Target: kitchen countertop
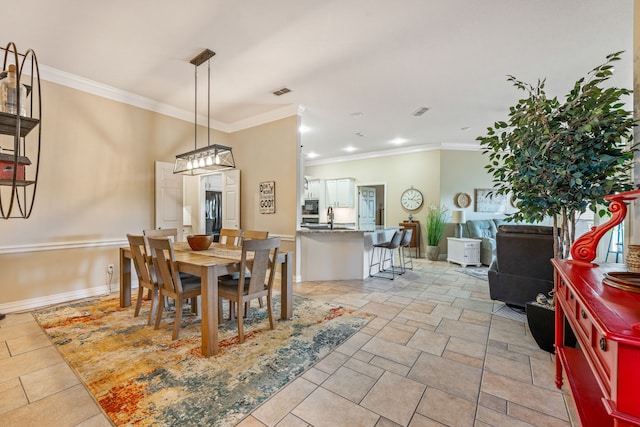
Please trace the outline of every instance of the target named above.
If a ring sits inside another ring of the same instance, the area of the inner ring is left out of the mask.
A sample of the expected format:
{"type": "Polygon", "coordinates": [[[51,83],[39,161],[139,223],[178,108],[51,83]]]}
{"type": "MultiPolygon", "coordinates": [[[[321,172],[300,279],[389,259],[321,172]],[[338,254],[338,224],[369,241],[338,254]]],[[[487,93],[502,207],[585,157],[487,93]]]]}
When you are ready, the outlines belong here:
{"type": "Polygon", "coordinates": [[[366,227],[354,227],[334,226],[333,230],[326,228],[324,224],[320,224],[314,226],[308,227],[302,226],[297,230],[301,233],[345,233],[358,232],[356,233],[371,232],[378,231],[388,229],[389,227],[380,226],[366,227]]]}

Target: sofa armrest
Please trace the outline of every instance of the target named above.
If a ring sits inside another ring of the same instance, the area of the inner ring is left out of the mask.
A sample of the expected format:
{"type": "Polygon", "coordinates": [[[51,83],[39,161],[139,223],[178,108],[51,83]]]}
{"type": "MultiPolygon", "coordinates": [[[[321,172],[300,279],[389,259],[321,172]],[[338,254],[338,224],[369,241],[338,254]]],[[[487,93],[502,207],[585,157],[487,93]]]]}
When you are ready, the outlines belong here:
{"type": "Polygon", "coordinates": [[[481,239],[480,252],[480,260],[482,264],[487,265],[491,265],[495,258],[496,252],[496,240],[493,238],[486,237],[481,239]]]}

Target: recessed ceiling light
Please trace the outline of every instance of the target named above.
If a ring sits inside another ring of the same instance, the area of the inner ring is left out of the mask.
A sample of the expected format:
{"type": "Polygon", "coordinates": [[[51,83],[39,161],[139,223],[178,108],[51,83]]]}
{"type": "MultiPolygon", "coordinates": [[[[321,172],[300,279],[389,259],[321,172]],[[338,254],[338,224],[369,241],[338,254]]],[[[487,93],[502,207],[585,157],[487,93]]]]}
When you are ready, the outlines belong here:
{"type": "Polygon", "coordinates": [[[398,137],[393,139],[389,142],[395,145],[400,145],[409,141],[407,140],[409,139],[398,137]]]}
{"type": "Polygon", "coordinates": [[[357,148],[352,146],[348,146],[342,149],[345,151],[348,152],[353,152],[357,150],[357,148]]]}
{"type": "Polygon", "coordinates": [[[285,87],[281,88],[272,92],[274,95],[279,96],[283,95],[287,93],[291,92],[291,90],[285,87]]]}
{"type": "Polygon", "coordinates": [[[307,158],[311,159],[319,157],[318,156],[318,154],[314,152],[311,152],[307,153],[307,158]]]}
{"type": "Polygon", "coordinates": [[[429,107],[420,107],[412,113],[412,115],[418,117],[422,115],[428,111],[429,109],[429,107]]]}

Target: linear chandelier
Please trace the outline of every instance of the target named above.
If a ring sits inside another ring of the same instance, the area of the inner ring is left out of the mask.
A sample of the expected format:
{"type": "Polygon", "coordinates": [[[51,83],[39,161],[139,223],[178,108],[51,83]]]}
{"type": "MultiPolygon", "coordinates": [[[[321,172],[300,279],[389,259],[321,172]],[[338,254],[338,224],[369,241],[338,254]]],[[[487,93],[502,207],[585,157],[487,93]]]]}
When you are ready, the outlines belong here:
{"type": "Polygon", "coordinates": [[[194,109],[195,113],[194,126],[194,150],[177,155],[174,168],[174,174],[194,175],[198,175],[222,170],[235,168],[235,163],[231,147],[216,144],[210,145],[210,134],[211,130],[210,125],[210,83],[211,79],[210,74],[210,59],[216,54],[212,50],[206,49],[189,62],[194,65],[195,71],[195,96],[194,109]],[[208,104],[207,109],[207,146],[200,148],[197,147],[197,118],[198,114],[197,105],[197,69],[206,61],[207,63],[207,100],[208,104]]]}

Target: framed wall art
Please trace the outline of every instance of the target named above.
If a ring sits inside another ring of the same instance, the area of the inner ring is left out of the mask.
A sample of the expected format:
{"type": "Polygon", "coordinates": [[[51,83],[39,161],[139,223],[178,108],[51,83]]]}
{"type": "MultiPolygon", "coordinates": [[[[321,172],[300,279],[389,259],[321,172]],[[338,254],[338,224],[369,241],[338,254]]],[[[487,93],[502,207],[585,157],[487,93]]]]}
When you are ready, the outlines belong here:
{"type": "Polygon", "coordinates": [[[275,213],[275,181],[268,181],[266,182],[261,182],[259,185],[260,198],[259,205],[259,212],[262,214],[271,214],[275,213]]]}
{"type": "Polygon", "coordinates": [[[507,196],[496,194],[496,189],[475,189],[475,212],[498,213],[503,213],[506,211],[507,201],[507,196]]]}

